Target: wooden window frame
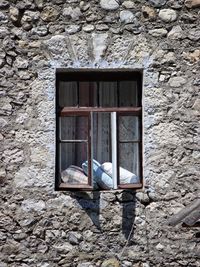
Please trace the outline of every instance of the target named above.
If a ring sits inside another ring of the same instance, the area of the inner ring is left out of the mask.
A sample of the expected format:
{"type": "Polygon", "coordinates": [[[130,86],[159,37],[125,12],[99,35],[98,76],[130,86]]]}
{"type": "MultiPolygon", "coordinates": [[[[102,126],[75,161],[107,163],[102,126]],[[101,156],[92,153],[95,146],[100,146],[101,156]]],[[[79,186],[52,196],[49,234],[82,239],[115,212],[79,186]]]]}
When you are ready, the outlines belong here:
{"type": "MultiPolygon", "coordinates": [[[[116,112],[117,124],[117,133],[119,124],[118,121],[120,116],[134,116],[139,118],[139,132],[140,140],[136,141],[139,143],[139,149],[140,183],[128,184],[119,184],[119,175],[117,175],[117,186],[117,190],[122,189],[139,189],[143,187],[143,142],[142,109],[142,71],[122,70],[118,71],[110,70],[81,70],[83,69],[75,70],[57,69],[56,76],[56,156],[55,163],[56,161],[55,176],[55,190],[78,191],[94,191],[92,184],[92,153],[91,138],[88,134],[88,168],[89,172],[88,179],[88,184],[81,184],[75,185],[69,184],[62,182],[60,175],[60,162],[59,147],[61,142],[60,139],[60,123],[59,121],[60,117],[77,116],[86,116],[88,119],[88,131],[92,128],[91,114],[94,113],[104,112],[112,113],[116,112]],[[78,82],[83,81],[93,81],[98,83],[100,81],[118,81],[116,82],[127,81],[125,80],[133,81],[137,81],[138,91],[138,97],[140,105],[139,107],[80,107],[76,106],[72,107],[59,107],[59,81],[74,81],[78,82]]],[[[119,173],[119,159],[117,159],[117,174],[119,173]]],[[[118,135],[116,140],[117,144],[117,150],[119,145],[119,140],[118,135]]],[[[103,191],[106,189],[98,189],[98,191],[103,191]]],[[[109,191],[115,189],[108,189],[109,191]]]]}

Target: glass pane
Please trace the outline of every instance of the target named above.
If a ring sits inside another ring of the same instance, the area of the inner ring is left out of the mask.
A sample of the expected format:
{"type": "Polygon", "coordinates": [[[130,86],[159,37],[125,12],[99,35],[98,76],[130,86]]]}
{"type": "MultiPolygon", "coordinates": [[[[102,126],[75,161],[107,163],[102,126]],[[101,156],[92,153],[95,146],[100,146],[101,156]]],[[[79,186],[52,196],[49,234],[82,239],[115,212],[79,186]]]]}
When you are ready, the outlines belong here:
{"type": "Polygon", "coordinates": [[[139,140],[140,136],[139,131],[139,121],[138,117],[130,116],[119,116],[118,124],[119,134],[119,140],[122,141],[134,141],[139,140]]]}
{"type": "Polygon", "coordinates": [[[139,178],[138,178],[140,174],[139,173],[139,144],[137,143],[120,143],[119,146],[119,152],[118,154],[119,158],[120,174],[120,184],[133,183],[137,183],[139,182],[139,178]]]}
{"type": "Polygon", "coordinates": [[[96,82],[79,82],[79,106],[86,107],[93,107],[97,106],[97,86],[96,82]]]}
{"type": "Polygon", "coordinates": [[[94,159],[96,159],[101,164],[107,161],[111,161],[111,142],[110,123],[110,113],[94,113],[93,116],[93,151],[94,159]]]}
{"type": "Polygon", "coordinates": [[[61,140],[87,140],[88,138],[88,117],[72,116],[74,117],[60,117],[61,129],[61,134],[60,132],[61,140]]]}
{"type": "Polygon", "coordinates": [[[118,105],[117,87],[117,82],[99,82],[99,106],[102,107],[117,107],[118,105]]]}
{"type": "Polygon", "coordinates": [[[130,107],[130,106],[134,107],[138,106],[139,102],[138,104],[137,87],[137,82],[133,81],[121,81],[119,84],[119,106],[122,107],[130,107]]]}
{"type": "Polygon", "coordinates": [[[77,95],[77,84],[76,82],[72,82],[60,81],[59,84],[59,103],[60,107],[66,107],[73,106],[77,106],[78,102],[77,95]]]}
{"type": "Polygon", "coordinates": [[[84,172],[82,168],[82,163],[88,159],[87,152],[87,144],[85,143],[61,143],[60,146],[60,152],[61,164],[60,168],[61,174],[61,178],[64,182],[72,184],[88,184],[88,178],[84,172]]]}

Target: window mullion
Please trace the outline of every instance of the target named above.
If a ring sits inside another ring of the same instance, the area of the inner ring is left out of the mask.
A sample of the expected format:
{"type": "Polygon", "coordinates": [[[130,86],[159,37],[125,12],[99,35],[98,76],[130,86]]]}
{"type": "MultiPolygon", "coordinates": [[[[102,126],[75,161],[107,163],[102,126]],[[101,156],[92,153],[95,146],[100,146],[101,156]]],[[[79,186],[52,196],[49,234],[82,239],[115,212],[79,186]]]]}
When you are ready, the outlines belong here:
{"type": "Polygon", "coordinates": [[[93,140],[93,112],[91,112],[90,114],[89,121],[90,119],[89,123],[89,127],[88,132],[89,130],[88,139],[88,147],[89,157],[88,161],[89,171],[89,186],[90,184],[93,188],[94,181],[93,180],[93,147],[94,149],[93,140]]]}
{"type": "Polygon", "coordinates": [[[112,112],[111,115],[111,133],[112,151],[112,165],[113,185],[113,189],[117,189],[118,188],[117,175],[118,174],[117,171],[117,119],[116,112],[112,112]]]}

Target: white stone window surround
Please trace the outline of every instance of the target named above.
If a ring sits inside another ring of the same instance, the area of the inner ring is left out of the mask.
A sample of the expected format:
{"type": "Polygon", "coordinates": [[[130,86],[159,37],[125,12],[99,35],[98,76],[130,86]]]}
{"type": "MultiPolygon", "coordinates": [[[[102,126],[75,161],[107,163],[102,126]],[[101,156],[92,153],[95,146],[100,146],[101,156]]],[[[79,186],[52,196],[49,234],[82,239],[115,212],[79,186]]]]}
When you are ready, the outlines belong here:
{"type": "Polygon", "coordinates": [[[17,187],[41,187],[49,189],[49,187],[54,188],[55,166],[55,80],[56,68],[74,68],[85,69],[92,68],[97,69],[126,70],[142,70],[143,72],[143,158],[144,174],[143,172],[144,181],[151,178],[151,173],[145,163],[147,155],[153,151],[154,147],[148,145],[148,141],[152,141],[153,136],[150,131],[147,135],[147,128],[153,123],[154,117],[148,118],[147,114],[148,108],[148,89],[157,87],[158,77],[158,73],[152,72],[149,67],[152,62],[152,57],[148,45],[145,40],[142,44],[131,38],[123,37],[120,43],[114,41],[112,54],[106,55],[104,51],[109,51],[104,46],[109,46],[107,39],[109,37],[104,34],[97,34],[92,36],[93,47],[91,53],[89,44],[85,49],[85,43],[88,43],[88,37],[81,36],[81,40],[80,47],[76,46],[68,37],[59,35],[51,38],[50,40],[44,41],[43,51],[46,56],[46,61],[37,66],[38,77],[32,83],[31,88],[33,99],[38,99],[40,96],[42,101],[37,104],[38,118],[40,125],[40,132],[36,133],[34,128],[32,133],[37,136],[39,144],[37,147],[31,147],[31,158],[32,162],[26,166],[23,166],[16,172],[14,180],[17,187]],[[121,54],[123,43],[127,44],[125,48],[121,54]],[[40,167],[41,158],[44,163],[40,167]],[[101,42],[97,41],[101,38],[101,42]],[[135,41],[135,46],[132,45],[135,41]]]}

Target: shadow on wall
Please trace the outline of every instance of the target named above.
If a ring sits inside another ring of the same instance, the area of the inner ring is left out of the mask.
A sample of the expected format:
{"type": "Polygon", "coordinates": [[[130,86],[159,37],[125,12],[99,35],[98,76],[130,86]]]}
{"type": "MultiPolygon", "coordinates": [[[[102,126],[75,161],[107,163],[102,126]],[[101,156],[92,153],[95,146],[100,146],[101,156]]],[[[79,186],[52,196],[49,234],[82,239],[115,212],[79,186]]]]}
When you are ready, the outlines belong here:
{"type": "MultiPolygon", "coordinates": [[[[122,212],[121,214],[122,218],[122,222],[120,227],[119,225],[119,231],[122,231],[123,235],[124,235],[125,239],[130,240],[129,244],[130,243],[134,235],[134,227],[135,215],[136,201],[135,192],[130,191],[126,190],[128,191],[123,191],[118,194],[120,195],[114,195],[113,193],[114,199],[110,200],[110,205],[108,208],[109,210],[115,207],[113,206],[116,205],[121,205],[122,212]]],[[[82,208],[87,214],[88,215],[95,226],[99,231],[103,231],[102,227],[102,223],[100,221],[100,210],[105,209],[103,200],[102,202],[101,194],[103,194],[106,192],[95,191],[90,193],[82,192],[73,192],[71,195],[79,204],[82,208]]],[[[113,219],[114,215],[113,217],[110,219],[113,219]]]]}

